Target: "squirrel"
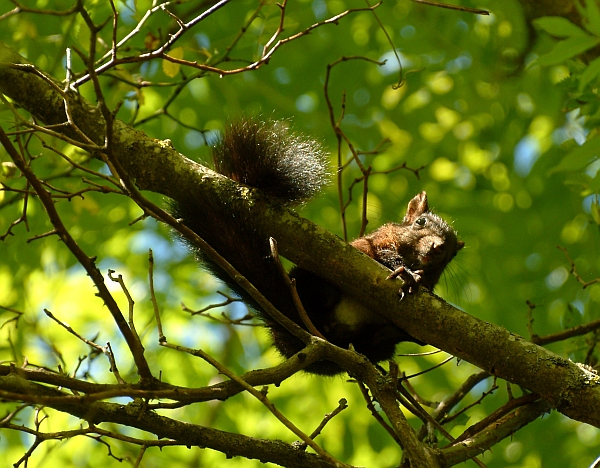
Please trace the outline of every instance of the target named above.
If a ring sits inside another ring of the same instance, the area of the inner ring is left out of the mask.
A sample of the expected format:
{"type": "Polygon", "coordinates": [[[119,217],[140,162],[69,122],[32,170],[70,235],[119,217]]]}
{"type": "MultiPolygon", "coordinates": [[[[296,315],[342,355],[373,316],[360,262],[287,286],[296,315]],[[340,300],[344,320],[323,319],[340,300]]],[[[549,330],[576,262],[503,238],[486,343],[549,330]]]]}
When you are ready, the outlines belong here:
{"type": "MultiPolygon", "coordinates": [[[[319,193],[329,179],[325,153],[317,142],[289,131],[284,122],[247,119],[230,125],[213,149],[214,170],[234,181],[257,189],[284,205],[291,206],[301,204],[319,193]]],[[[268,232],[260,232],[253,221],[252,207],[214,199],[200,199],[191,194],[187,200],[174,202],[170,206],[171,214],[201,237],[246,278],[283,314],[306,330],[278,265],[271,257],[268,232]]],[[[405,281],[400,296],[414,293],[420,285],[432,291],[447,265],[464,245],[450,225],[429,210],[426,192],[420,192],[409,203],[402,223],[387,223],[370,234],[352,241],[351,245],[391,270],[389,278],[400,277],[405,281]]],[[[407,341],[425,344],[341,292],[336,286],[308,271],[297,266],[290,269],[289,276],[295,279],[297,293],[313,325],[330,343],[346,349],[350,346],[374,363],[392,359],[398,342],[407,341]]],[[[183,239],[204,267],[228,286],[262,319],[270,330],[275,347],[286,359],[304,349],[304,344],[274,320],[227,274],[207,258],[199,248],[183,239]]],[[[329,361],[319,361],[306,366],[305,371],[322,375],[334,375],[344,372],[337,364],[329,361]]]]}

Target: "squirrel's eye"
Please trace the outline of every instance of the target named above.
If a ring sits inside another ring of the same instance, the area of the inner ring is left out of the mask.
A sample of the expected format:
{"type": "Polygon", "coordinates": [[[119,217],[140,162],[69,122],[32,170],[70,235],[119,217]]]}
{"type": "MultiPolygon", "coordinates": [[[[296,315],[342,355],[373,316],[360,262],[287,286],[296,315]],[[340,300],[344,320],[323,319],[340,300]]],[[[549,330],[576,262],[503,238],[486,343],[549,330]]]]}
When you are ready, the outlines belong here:
{"type": "Polygon", "coordinates": [[[420,227],[421,227],[425,226],[427,223],[427,219],[424,217],[420,217],[422,218],[418,218],[414,223],[420,227]]]}

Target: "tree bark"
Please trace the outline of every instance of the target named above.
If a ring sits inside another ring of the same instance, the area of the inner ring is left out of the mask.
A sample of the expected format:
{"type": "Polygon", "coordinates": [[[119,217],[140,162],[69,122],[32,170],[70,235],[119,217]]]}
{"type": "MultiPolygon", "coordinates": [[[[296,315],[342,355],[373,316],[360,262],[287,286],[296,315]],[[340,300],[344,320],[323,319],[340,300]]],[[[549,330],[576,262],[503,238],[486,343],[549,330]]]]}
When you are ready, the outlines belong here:
{"type": "MultiPolygon", "coordinates": [[[[427,291],[400,300],[397,282],[385,280],[390,271],[323,229],[280,206],[267,206],[264,211],[257,213],[256,222],[264,224],[278,243],[280,253],[293,262],[332,282],[367,306],[419,339],[469,362],[494,375],[538,393],[562,413],[574,419],[600,427],[600,378],[571,362],[500,327],[473,317],[451,306],[427,291]]],[[[236,197],[251,204],[260,195],[253,191],[240,189],[235,183],[191,161],[163,142],[151,138],[115,119],[113,127],[113,153],[138,188],[162,194],[177,200],[201,190],[211,192],[211,196],[236,197]]],[[[54,125],[66,122],[64,98],[68,98],[68,104],[77,127],[97,144],[104,141],[104,120],[97,109],[72,92],[61,94],[62,85],[40,77],[33,69],[15,65],[27,63],[24,59],[0,43],[0,91],[41,121],[54,125]]],[[[56,128],[71,138],[81,140],[79,134],[69,125],[56,128]]]]}

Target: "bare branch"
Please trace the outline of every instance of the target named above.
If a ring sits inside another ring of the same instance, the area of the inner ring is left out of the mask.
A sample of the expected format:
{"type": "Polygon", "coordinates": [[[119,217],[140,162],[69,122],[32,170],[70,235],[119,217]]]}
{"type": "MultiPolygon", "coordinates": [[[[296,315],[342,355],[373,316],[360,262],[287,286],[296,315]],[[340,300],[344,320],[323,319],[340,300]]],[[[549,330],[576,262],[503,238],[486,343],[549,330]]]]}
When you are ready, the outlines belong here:
{"type": "Polygon", "coordinates": [[[557,246],[557,248],[563,251],[567,260],[570,264],[571,268],[570,267],[570,272],[581,285],[584,289],[591,285],[596,283],[600,283],[600,277],[593,279],[589,281],[585,281],[577,272],[575,263],[570,257],[568,253],[567,249],[561,246],[557,246]]]}
{"type": "Polygon", "coordinates": [[[25,176],[36,192],[46,211],[50,220],[54,226],[57,234],[85,269],[98,289],[101,296],[116,322],[131,350],[141,376],[145,378],[152,378],[148,364],[143,356],[143,348],[129,329],[114,299],[105,286],[104,279],[95,265],[95,258],[88,257],[74,240],[63,224],[57,212],[52,199],[29,166],[13,146],[4,131],[0,126],[0,141],[19,169],[25,176]]]}

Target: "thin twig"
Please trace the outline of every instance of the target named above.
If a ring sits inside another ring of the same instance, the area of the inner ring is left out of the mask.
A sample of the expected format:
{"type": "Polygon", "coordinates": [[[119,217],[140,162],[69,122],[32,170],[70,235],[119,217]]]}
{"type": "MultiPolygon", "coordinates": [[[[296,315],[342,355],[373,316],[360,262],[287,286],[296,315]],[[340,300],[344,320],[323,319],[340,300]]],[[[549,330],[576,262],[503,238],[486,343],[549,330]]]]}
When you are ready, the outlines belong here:
{"type": "Polygon", "coordinates": [[[108,275],[109,279],[119,284],[128,301],[128,307],[129,313],[128,315],[129,319],[128,321],[129,327],[135,336],[139,342],[140,340],[139,336],[135,327],[134,318],[134,309],[135,303],[124,282],[123,276],[119,273],[116,278],[112,275],[116,272],[114,270],[108,269],[108,275]]]}
{"type": "Polygon", "coordinates": [[[116,302],[108,290],[103,277],[95,264],[95,257],[88,257],[70,234],[64,225],[56,209],[53,199],[43,186],[31,168],[17,151],[3,129],[0,126],[0,142],[19,169],[34,189],[43,205],[50,220],[60,238],[83,267],[91,278],[98,290],[98,294],[104,301],[132,352],[138,371],[143,378],[151,378],[151,372],[148,364],[143,355],[143,347],[129,328],[116,302]]]}
{"type": "Polygon", "coordinates": [[[159,309],[155,294],[154,285],[154,259],[152,249],[149,249],[148,264],[149,287],[150,293],[151,302],[153,307],[155,318],[157,324],[158,336],[159,344],[167,340],[163,332],[159,309]]]}
{"type": "MultiPolygon", "coordinates": [[[[340,413],[344,410],[348,408],[347,399],[343,398],[338,401],[338,407],[331,412],[327,413],[317,428],[309,435],[310,439],[314,440],[322,431],[328,422],[332,420],[336,415],[340,413]]],[[[302,450],[306,449],[307,445],[304,441],[298,448],[302,450]]]]}
{"type": "Polygon", "coordinates": [[[337,460],[324,450],[279,411],[268,398],[266,394],[266,388],[261,391],[257,390],[209,355],[200,349],[192,349],[171,344],[166,342],[161,344],[166,347],[188,353],[201,358],[218,370],[218,372],[226,376],[240,385],[263,404],[282,424],[289,429],[323,458],[336,466],[345,467],[349,466],[337,460]]]}
{"type": "Polygon", "coordinates": [[[456,5],[441,3],[429,0],[411,0],[414,2],[436,7],[466,12],[481,15],[489,15],[490,13],[489,11],[482,9],[472,8],[456,5]]]}
{"type": "Polygon", "coordinates": [[[109,360],[111,371],[115,376],[119,384],[124,384],[126,383],[121,377],[118,371],[114,355],[108,342],[106,346],[102,346],[84,337],[73,329],[71,326],[63,322],[53,315],[53,313],[47,309],[43,309],[45,314],[70,333],[86,344],[107,356],[109,360]]]}
{"type": "Polygon", "coordinates": [[[327,341],[327,340],[313,324],[305,309],[297,292],[295,280],[290,277],[285,270],[280,260],[277,248],[277,243],[274,238],[270,237],[269,240],[272,258],[278,266],[280,273],[289,289],[295,306],[297,311],[308,331],[313,335],[327,341]]]}
{"type": "Polygon", "coordinates": [[[565,255],[571,266],[570,272],[581,285],[582,283],[583,289],[584,289],[591,285],[596,283],[600,283],[600,277],[598,277],[589,281],[585,281],[577,272],[575,263],[570,257],[566,248],[559,245],[558,244],[557,248],[563,251],[565,255]]]}

